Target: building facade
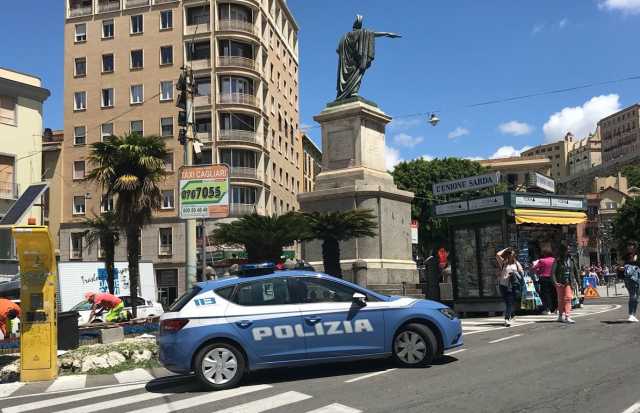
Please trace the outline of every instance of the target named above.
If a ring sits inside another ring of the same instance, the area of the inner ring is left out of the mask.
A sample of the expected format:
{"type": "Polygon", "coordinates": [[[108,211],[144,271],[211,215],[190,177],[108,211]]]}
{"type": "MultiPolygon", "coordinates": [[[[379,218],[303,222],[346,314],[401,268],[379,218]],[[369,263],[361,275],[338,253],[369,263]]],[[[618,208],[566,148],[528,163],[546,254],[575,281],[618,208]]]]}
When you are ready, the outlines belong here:
{"type": "Polygon", "coordinates": [[[532,156],[530,157],[516,157],[481,160],[479,162],[482,166],[501,173],[503,182],[507,183],[509,190],[526,190],[528,174],[537,172],[547,176],[550,175],[552,161],[548,158],[544,156],[532,156]]]}
{"type": "Polygon", "coordinates": [[[588,170],[594,167],[599,166],[602,162],[602,148],[599,128],[598,127],[595,133],[591,134],[587,138],[577,141],[569,153],[568,157],[569,175],[572,176],[588,170]]]}
{"type": "Polygon", "coordinates": [[[306,134],[302,134],[303,152],[303,170],[302,172],[303,192],[312,192],[315,187],[315,177],[321,172],[322,166],[322,152],[306,134]]]}
{"type": "Polygon", "coordinates": [[[563,140],[552,143],[537,146],[525,151],[520,155],[523,157],[530,157],[543,156],[551,160],[551,164],[550,177],[554,179],[559,179],[566,178],[569,174],[568,161],[569,153],[575,145],[575,138],[572,133],[568,133],[563,140]]]}
{"type": "MultiPolygon", "coordinates": [[[[34,76],[0,68],[0,218],[2,218],[20,196],[31,184],[41,182],[41,159],[40,154],[43,129],[43,103],[51,93],[42,86],[41,80],[34,76]]],[[[0,274],[16,274],[17,268],[11,234],[7,229],[0,232],[0,274]]],[[[27,212],[24,219],[35,218],[37,223],[41,223],[41,208],[33,205],[27,212]]]]}
{"type": "Polygon", "coordinates": [[[640,104],[635,104],[629,107],[607,117],[599,121],[598,126],[600,128],[602,140],[602,163],[606,166],[614,164],[618,162],[619,158],[627,157],[631,154],[640,154],[640,104]]]}
{"type": "MultiPolygon", "coordinates": [[[[262,214],[282,213],[299,208],[296,195],[302,188],[302,141],[299,130],[297,25],[284,0],[66,0],[65,49],[65,84],[64,175],[60,245],[62,260],[97,260],[98,249],[86,249],[81,235],[82,219],[112,208],[113,200],[103,199],[101,191],[81,180],[91,167],[86,161],[91,144],[113,134],[118,135],[134,132],[147,135],[155,134],[165,138],[170,155],[166,160],[166,170],[173,173],[162,183],[163,205],[141,235],[142,260],[154,263],[158,285],[173,296],[184,290],[185,254],[184,224],[177,215],[176,173],[183,164],[183,147],[177,142],[178,128],[175,85],[183,66],[191,68],[194,75],[194,99],[195,137],[205,145],[194,164],[225,163],[231,167],[231,213],[233,218],[254,212],[262,214]]],[[[116,259],[126,258],[122,249],[116,259]]]]}

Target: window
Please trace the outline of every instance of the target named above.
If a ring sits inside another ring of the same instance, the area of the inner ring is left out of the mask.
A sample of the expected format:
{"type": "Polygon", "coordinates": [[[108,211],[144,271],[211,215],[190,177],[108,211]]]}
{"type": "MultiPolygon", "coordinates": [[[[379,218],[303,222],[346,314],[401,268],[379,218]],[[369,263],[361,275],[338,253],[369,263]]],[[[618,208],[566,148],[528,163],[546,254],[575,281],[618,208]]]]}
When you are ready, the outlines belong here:
{"type": "Polygon", "coordinates": [[[114,70],[114,55],[112,54],[106,54],[102,55],[102,72],[105,73],[112,73],[114,70]]]}
{"type": "Polygon", "coordinates": [[[231,202],[234,204],[251,205],[255,205],[257,196],[255,188],[234,186],[231,189],[231,202]]]}
{"type": "Polygon", "coordinates": [[[106,139],[107,138],[113,135],[113,123],[106,123],[101,125],[101,141],[105,141],[106,139]]]}
{"type": "Polygon", "coordinates": [[[74,127],[74,145],[85,145],[86,143],[86,130],[85,126],[80,126],[78,127],[74,127]]]}
{"type": "Polygon", "coordinates": [[[143,98],[143,85],[132,85],[130,89],[130,103],[133,104],[142,104],[144,99],[143,98]]]}
{"type": "Polygon", "coordinates": [[[211,53],[211,48],[210,43],[207,39],[207,41],[196,42],[192,43],[186,43],[185,46],[187,49],[187,61],[202,60],[206,60],[210,59],[211,53]]]}
{"type": "Polygon", "coordinates": [[[104,20],[102,23],[102,38],[105,39],[112,39],[114,36],[114,22],[113,18],[108,20],[104,20]]]}
{"type": "Polygon", "coordinates": [[[273,278],[271,279],[263,280],[245,283],[238,286],[237,291],[232,301],[239,305],[246,306],[253,306],[276,305],[291,304],[291,300],[289,294],[288,279],[282,278],[273,278]]]}
{"type": "Polygon", "coordinates": [[[130,132],[132,133],[136,133],[140,135],[143,135],[143,121],[141,120],[130,121],[130,132]]]}
{"type": "Polygon", "coordinates": [[[166,228],[159,228],[159,255],[172,255],[172,227],[166,228]]]}
{"type": "Polygon", "coordinates": [[[76,180],[84,179],[85,177],[85,161],[83,160],[81,161],[74,161],[73,168],[73,179],[76,180]]]}
{"type": "Polygon", "coordinates": [[[86,92],[82,91],[84,92],[75,92],[74,95],[74,110],[78,111],[85,110],[86,110],[86,92]]]}
{"type": "Polygon", "coordinates": [[[140,50],[132,50],[131,53],[131,68],[134,69],[139,69],[143,68],[143,50],[139,49],[140,50]]]}
{"type": "Polygon", "coordinates": [[[165,117],[161,118],[161,136],[164,137],[169,137],[173,136],[173,118],[171,117],[165,117]]]}
{"type": "Polygon", "coordinates": [[[85,196],[74,196],[73,199],[73,215],[84,215],[85,213],[85,203],[86,201],[85,196]]]}
{"type": "Polygon", "coordinates": [[[114,207],[114,203],[113,196],[107,194],[103,194],[101,198],[101,212],[103,213],[112,211],[114,207]]]}
{"type": "Polygon", "coordinates": [[[161,209],[173,209],[174,207],[174,191],[172,190],[163,190],[162,193],[162,204],[161,209]]]}
{"type": "Polygon", "coordinates": [[[108,88],[106,89],[102,89],[102,96],[101,107],[105,108],[109,108],[114,106],[114,89],[112,88],[108,88]]]}
{"type": "Polygon", "coordinates": [[[143,15],[133,15],[135,16],[131,16],[131,34],[139,34],[143,33],[143,15]]]}
{"type": "Polygon", "coordinates": [[[82,77],[86,76],[86,60],[85,56],[80,58],[76,58],[75,60],[74,71],[74,75],[77,77],[82,77]]]}
{"type": "Polygon", "coordinates": [[[186,23],[188,26],[199,25],[199,24],[208,25],[210,20],[209,6],[202,6],[200,7],[191,7],[186,10],[186,23]]]}
{"type": "Polygon", "coordinates": [[[171,46],[163,46],[160,48],[161,64],[162,65],[172,65],[173,63],[173,47],[171,46]]]}
{"type": "Polygon", "coordinates": [[[173,26],[173,17],[172,10],[163,10],[165,11],[161,11],[160,16],[161,17],[160,22],[160,29],[163,30],[167,30],[172,28],[173,26]]]}
{"type": "Polygon", "coordinates": [[[333,302],[352,302],[354,293],[358,291],[350,287],[329,280],[312,278],[298,278],[293,284],[292,292],[296,303],[310,303],[333,302]]]}
{"type": "Polygon", "coordinates": [[[160,99],[162,101],[169,101],[173,100],[173,81],[161,81],[160,84],[160,92],[161,90],[160,99]]]}
{"type": "Polygon", "coordinates": [[[164,158],[165,171],[167,171],[172,172],[173,170],[173,155],[174,154],[170,153],[164,158]]]}
{"type": "Polygon", "coordinates": [[[71,233],[70,238],[70,259],[82,259],[83,245],[83,233],[71,233]]]}
{"type": "Polygon", "coordinates": [[[82,42],[86,42],[87,38],[86,31],[86,26],[85,22],[80,24],[76,24],[75,27],[75,42],[78,43],[82,42]]]}
{"type": "Polygon", "coordinates": [[[0,96],[0,123],[9,125],[16,126],[16,109],[15,111],[16,103],[16,98],[8,96],[0,96]]]}

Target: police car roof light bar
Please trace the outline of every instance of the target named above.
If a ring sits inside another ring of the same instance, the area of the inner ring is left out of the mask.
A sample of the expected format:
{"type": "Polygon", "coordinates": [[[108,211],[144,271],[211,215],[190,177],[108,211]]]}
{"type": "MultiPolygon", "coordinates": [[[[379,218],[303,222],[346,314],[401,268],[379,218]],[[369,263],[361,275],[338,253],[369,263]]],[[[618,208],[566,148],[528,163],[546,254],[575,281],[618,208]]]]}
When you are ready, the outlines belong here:
{"type": "Polygon", "coordinates": [[[265,275],[274,273],[276,271],[276,267],[274,263],[270,262],[262,262],[264,263],[248,264],[244,264],[240,266],[238,270],[237,275],[241,277],[247,277],[265,275]]]}

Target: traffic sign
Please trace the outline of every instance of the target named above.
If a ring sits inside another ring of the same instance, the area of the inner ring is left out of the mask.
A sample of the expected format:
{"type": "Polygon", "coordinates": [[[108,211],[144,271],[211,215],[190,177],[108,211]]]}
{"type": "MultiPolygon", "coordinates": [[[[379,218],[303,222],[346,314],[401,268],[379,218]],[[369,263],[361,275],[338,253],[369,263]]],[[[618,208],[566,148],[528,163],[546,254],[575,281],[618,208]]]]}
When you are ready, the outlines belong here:
{"type": "Polygon", "coordinates": [[[229,216],[229,166],[222,164],[215,165],[187,166],[180,168],[179,190],[180,206],[180,218],[187,219],[225,218],[229,216]]]}
{"type": "Polygon", "coordinates": [[[590,286],[586,288],[584,292],[584,298],[587,299],[593,299],[600,298],[600,296],[596,289],[591,286],[590,286]]]}

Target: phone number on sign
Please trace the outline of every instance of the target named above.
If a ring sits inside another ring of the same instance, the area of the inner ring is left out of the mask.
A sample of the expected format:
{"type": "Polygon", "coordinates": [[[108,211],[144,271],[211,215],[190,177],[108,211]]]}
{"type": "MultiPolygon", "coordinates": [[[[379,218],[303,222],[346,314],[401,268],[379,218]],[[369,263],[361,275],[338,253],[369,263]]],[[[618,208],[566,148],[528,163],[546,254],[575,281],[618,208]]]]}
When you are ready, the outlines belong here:
{"type": "Polygon", "coordinates": [[[206,206],[195,206],[191,207],[183,207],[182,210],[182,215],[191,215],[191,214],[195,215],[199,215],[203,214],[208,213],[208,207],[206,206]]]}
{"type": "Polygon", "coordinates": [[[220,187],[215,187],[199,187],[192,189],[186,189],[181,192],[181,200],[187,200],[212,199],[221,197],[222,192],[220,187]]]}

